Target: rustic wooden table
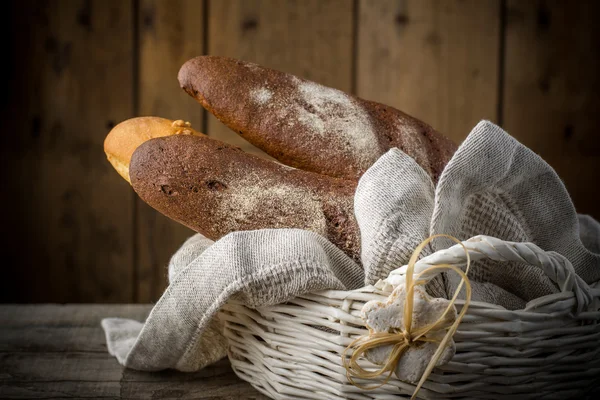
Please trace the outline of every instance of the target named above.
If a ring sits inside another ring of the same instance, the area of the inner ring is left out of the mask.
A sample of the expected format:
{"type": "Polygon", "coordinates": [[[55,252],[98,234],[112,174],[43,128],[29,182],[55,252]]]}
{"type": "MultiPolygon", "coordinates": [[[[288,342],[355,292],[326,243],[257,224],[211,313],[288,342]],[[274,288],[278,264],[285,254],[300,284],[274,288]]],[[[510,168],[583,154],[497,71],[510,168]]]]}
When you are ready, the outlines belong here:
{"type": "Polygon", "coordinates": [[[267,399],[248,384],[237,377],[226,359],[196,373],[182,373],[174,371],[165,371],[157,373],[148,373],[124,369],[107,351],[104,334],[99,322],[105,317],[122,317],[144,320],[151,309],[150,305],[0,305],[0,399],[62,399],[66,398],[141,399],[267,399]]]}

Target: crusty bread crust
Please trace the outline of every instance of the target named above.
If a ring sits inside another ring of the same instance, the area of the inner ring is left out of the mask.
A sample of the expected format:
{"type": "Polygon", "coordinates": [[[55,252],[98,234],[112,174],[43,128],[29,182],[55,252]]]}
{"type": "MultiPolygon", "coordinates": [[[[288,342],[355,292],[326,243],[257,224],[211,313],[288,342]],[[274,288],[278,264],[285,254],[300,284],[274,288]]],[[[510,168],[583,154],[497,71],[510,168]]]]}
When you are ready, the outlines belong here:
{"type": "Polygon", "coordinates": [[[185,136],[171,136],[149,140],[138,147],[131,160],[130,171],[132,186],[141,199],[163,214],[214,240],[234,231],[251,230],[269,228],[297,228],[313,231],[327,238],[354,259],[359,261],[359,231],[353,212],[353,198],[357,181],[339,179],[292,168],[245,153],[238,148],[207,137],[185,136]]]}
{"type": "Polygon", "coordinates": [[[352,96],[338,90],[255,64],[223,57],[201,56],[187,61],[180,69],[178,77],[181,87],[221,121],[248,141],[285,164],[334,177],[357,179],[383,154],[392,147],[398,147],[414,159],[436,180],[456,149],[456,145],[426,124],[391,107],[352,96]]]}

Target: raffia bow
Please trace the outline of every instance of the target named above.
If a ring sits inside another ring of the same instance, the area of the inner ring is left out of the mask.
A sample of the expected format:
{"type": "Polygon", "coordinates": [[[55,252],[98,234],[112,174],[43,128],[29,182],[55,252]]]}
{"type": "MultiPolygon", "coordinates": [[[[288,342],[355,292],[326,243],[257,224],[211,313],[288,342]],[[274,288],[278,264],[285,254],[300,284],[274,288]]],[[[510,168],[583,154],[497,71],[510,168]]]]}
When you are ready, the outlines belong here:
{"type": "Polygon", "coordinates": [[[389,332],[374,332],[356,339],[348,345],[342,354],[342,362],[347,373],[347,377],[350,383],[359,388],[369,390],[380,387],[389,381],[400,359],[409,347],[415,346],[427,342],[439,342],[439,346],[432,357],[414,391],[411,399],[414,399],[436,365],[442,354],[448,342],[452,338],[467,310],[471,300],[471,286],[467,276],[470,265],[470,256],[465,246],[457,239],[449,235],[437,234],[426,239],[414,250],[407,266],[405,285],[406,300],[404,304],[403,322],[404,326],[400,329],[393,329],[389,332]],[[421,276],[435,270],[451,270],[460,275],[461,281],[446,309],[436,321],[413,331],[412,324],[415,286],[425,284],[427,280],[420,280],[421,276]],[[435,264],[413,277],[413,273],[417,259],[425,246],[437,237],[445,237],[461,245],[467,256],[466,268],[464,272],[456,266],[448,264],[435,264]],[[358,364],[358,359],[368,351],[382,346],[394,346],[386,362],[379,370],[366,370],[358,364]],[[446,318],[457,298],[464,283],[466,290],[466,296],[464,305],[453,323],[449,326],[446,318]],[[379,384],[372,386],[363,386],[357,383],[353,378],[370,379],[376,378],[388,372],[387,377],[379,384]],[[437,340],[427,337],[427,334],[447,329],[447,332],[441,340],[437,340]],[[352,355],[348,358],[348,352],[354,349],[352,355]]]}

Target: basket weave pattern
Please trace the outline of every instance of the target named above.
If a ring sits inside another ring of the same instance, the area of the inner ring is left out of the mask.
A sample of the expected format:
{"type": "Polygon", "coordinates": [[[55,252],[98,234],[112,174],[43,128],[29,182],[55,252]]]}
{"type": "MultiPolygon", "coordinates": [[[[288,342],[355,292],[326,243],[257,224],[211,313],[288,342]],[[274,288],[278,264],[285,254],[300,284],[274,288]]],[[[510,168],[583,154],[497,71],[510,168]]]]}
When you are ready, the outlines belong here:
{"type": "MultiPolygon", "coordinates": [[[[477,398],[481,399],[578,398],[588,395],[600,386],[600,282],[590,286],[577,276],[568,260],[554,252],[546,252],[531,243],[513,243],[486,236],[478,236],[463,242],[473,260],[517,261],[540,267],[557,285],[562,292],[532,300],[524,310],[511,311],[492,304],[472,301],[454,337],[457,352],[449,363],[435,369],[417,396],[426,399],[477,398]]],[[[284,304],[253,309],[236,302],[229,302],[218,315],[225,325],[224,333],[229,342],[229,357],[236,374],[273,399],[389,399],[410,398],[415,388],[412,384],[393,378],[380,388],[369,391],[357,388],[348,382],[340,357],[344,350],[356,337],[368,334],[360,315],[364,304],[371,300],[385,301],[392,286],[402,284],[406,266],[394,271],[380,284],[351,291],[325,291],[300,296],[284,304]]],[[[429,265],[444,263],[465,267],[466,255],[459,244],[421,259],[415,266],[415,273],[426,271],[429,265]]],[[[464,303],[459,300],[455,303],[459,312],[464,303]]],[[[369,384],[374,383],[358,379],[358,383],[369,384]]],[[[364,360],[364,367],[375,366],[364,360]]]]}

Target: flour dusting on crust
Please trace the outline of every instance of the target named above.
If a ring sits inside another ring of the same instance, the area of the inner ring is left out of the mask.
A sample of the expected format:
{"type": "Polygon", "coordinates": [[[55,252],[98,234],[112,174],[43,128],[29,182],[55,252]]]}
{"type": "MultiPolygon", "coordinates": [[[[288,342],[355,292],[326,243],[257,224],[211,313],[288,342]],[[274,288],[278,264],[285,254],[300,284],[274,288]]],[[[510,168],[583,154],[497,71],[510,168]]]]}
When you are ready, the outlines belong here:
{"type": "Polygon", "coordinates": [[[219,204],[218,214],[222,215],[221,220],[224,224],[228,221],[237,226],[244,221],[254,222],[260,219],[266,225],[272,228],[280,228],[289,227],[291,219],[303,221],[307,229],[323,235],[327,232],[326,219],[323,212],[321,201],[310,196],[310,191],[290,185],[274,182],[268,179],[250,176],[246,179],[242,179],[233,186],[229,186],[228,195],[219,204]]]}
{"type": "Polygon", "coordinates": [[[353,206],[353,196],[349,193],[329,192],[287,182],[283,179],[270,178],[256,172],[248,171],[243,175],[229,180],[224,184],[225,189],[219,192],[212,217],[218,224],[219,235],[225,232],[256,229],[262,226],[274,229],[294,227],[311,231],[327,238],[353,258],[358,261],[359,254],[357,228],[349,213],[353,206]]]}
{"type": "Polygon", "coordinates": [[[377,160],[381,153],[376,135],[367,113],[354,99],[342,91],[290,76],[291,92],[284,93],[276,90],[271,91],[268,87],[254,88],[250,91],[250,99],[256,105],[270,108],[273,113],[266,118],[276,118],[280,127],[289,131],[281,134],[297,134],[301,131],[306,141],[315,140],[317,146],[325,142],[331,147],[321,149],[324,154],[344,154],[356,162],[356,166],[365,170],[377,160]]]}
{"type": "Polygon", "coordinates": [[[260,88],[251,92],[251,97],[255,103],[260,104],[258,105],[263,105],[270,101],[272,97],[273,93],[269,90],[266,88],[260,88]]]}
{"type": "Polygon", "coordinates": [[[297,89],[303,102],[296,105],[295,113],[298,121],[315,135],[331,135],[339,138],[341,145],[353,155],[354,159],[358,160],[361,167],[367,167],[376,161],[380,154],[378,143],[367,113],[346,94],[339,90],[323,86],[313,82],[305,81],[299,83],[297,89]]]}

